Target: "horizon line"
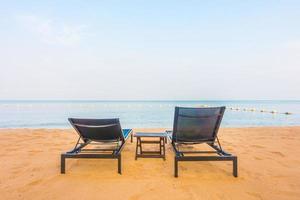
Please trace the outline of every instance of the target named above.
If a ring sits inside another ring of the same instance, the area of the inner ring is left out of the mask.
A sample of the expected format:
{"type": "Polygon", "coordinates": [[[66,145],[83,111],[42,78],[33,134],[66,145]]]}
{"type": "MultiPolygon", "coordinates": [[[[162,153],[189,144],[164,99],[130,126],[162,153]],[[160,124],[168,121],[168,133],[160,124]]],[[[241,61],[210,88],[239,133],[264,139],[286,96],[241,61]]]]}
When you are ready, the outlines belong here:
{"type": "Polygon", "coordinates": [[[11,101],[17,102],[26,101],[34,101],[38,102],[47,101],[54,101],[52,102],[59,101],[65,101],[65,102],[69,101],[80,102],[78,101],[95,102],[121,102],[119,101],[126,102],[139,102],[144,101],[144,102],[163,101],[192,101],[196,102],[207,101],[300,101],[300,99],[218,99],[220,100],[214,99],[198,99],[200,100],[194,99],[155,99],[151,100],[147,99],[141,100],[143,99],[128,99],[114,100],[110,100],[90,99],[0,99],[0,102],[11,101]]]}

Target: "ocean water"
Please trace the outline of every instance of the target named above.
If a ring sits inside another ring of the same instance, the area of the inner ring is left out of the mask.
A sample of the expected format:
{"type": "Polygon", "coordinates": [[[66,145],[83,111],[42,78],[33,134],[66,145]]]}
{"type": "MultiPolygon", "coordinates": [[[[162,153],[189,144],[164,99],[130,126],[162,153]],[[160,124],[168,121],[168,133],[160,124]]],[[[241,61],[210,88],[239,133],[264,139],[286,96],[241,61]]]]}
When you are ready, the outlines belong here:
{"type": "Polygon", "coordinates": [[[120,118],[121,123],[123,128],[154,128],[158,127],[171,128],[173,123],[174,111],[175,106],[197,107],[202,106],[227,106],[221,127],[228,127],[277,126],[285,126],[300,125],[300,101],[0,101],[0,128],[70,128],[67,118],[71,117],[78,118],[120,118]],[[257,111],[245,111],[242,109],[250,109],[251,107],[257,111]],[[273,114],[269,112],[274,109],[280,113],[273,114]],[[285,112],[291,112],[291,115],[281,114],[285,112]],[[238,111],[229,108],[241,108],[238,111]],[[268,112],[260,112],[262,109],[268,112]]]}

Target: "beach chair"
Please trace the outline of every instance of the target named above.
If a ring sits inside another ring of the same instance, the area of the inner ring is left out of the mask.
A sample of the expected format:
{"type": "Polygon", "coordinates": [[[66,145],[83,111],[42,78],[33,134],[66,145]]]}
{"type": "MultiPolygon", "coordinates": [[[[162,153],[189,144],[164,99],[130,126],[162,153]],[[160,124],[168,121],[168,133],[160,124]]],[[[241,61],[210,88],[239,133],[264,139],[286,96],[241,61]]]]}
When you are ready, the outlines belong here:
{"type": "Polygon", "coordinates": [[[75,146],[71,151],[61,154],[61,173],[65,173],[65,164],[67,158],[73,158],[77,159],[81,158],[96,159],[94,158],[105,159],[118,159],[118,173],[121,174],[121,152],[124,146],[125,142],[130,135],[132,136],[132,129],[122,129],[120,124],[119,119],[81,119],[69,118],[68,120],[79,135],[79,137],[75,146]],[[92,146],[95,148],[88,148],[92,146]]]}
{"type": "Polygon", "coordinates": [[[219,140],[217,136],[218,130],[226,107],[195,108],[175,107],[175,113],[174,118],[173,131],[167,131],[168,137],[171,141],[172,146],[175,153],[175,162],[174,173],[175,177],[178,177],[178,162],[183,161],[233,161],[233,176],[238,177],[237,164],[237,157],[226,152],[222,148],[219,140]],[[214,151],[195,151],[187,150],[189,151],[179,150],[185,145],[190,145],[201,144],[201,143],[209,145],[214,151]],[[216,154],[211,156],[210,154],[216,154]]]}

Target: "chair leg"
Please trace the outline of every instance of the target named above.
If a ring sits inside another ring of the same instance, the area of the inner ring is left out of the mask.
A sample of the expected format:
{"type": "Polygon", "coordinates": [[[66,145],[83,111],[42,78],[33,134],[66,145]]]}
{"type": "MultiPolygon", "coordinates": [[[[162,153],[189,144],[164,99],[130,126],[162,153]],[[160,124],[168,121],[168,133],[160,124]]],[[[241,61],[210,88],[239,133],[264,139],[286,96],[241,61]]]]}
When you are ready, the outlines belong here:
{"type": "Polygon", "coordinates": [[[118,173],[121,174],[121,154],[119,154],[118,159],[118,173]]]}
{"type": "Polygon", "coordinates": [[[61,174],[65,174],[65,156],[63,155],[61,155],[61,174]]]}
{"type": "Polygon", "coordinates": [[[233,160],[233,175],[234,177],[238,177],[238,162],[237,157],[234,157],[233,160]]]}
{"type": "Polygon", "coordinates": [[[176,157],[175,156],[174,163],[174,176],[177,177],[178,177],[178,161],[176,157]]]}

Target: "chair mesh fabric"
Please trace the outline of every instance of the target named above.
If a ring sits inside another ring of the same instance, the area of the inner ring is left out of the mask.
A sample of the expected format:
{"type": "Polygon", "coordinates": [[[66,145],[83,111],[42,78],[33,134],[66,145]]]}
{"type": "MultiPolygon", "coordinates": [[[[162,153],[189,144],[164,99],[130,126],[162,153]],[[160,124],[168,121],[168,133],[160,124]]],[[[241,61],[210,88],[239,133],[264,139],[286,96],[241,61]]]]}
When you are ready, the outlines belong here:
{"type": "Polygon", "coordinates": [[[80,119],[70,118],[69,121],[84,140],[105,141],[115,141],[124,140],[124,138],[119,120],[119,119],[116,118],[112,119],[80,119]]]}
{"type": "Polygon", "coordinates": [[[176,107],[175,112],[173,132],[173,141],[178,142],[203,142],[214,141],[216,137],[217,130],[221,122],[225,108],[225,107],[198,108],[190,108],[176,107]]]}

